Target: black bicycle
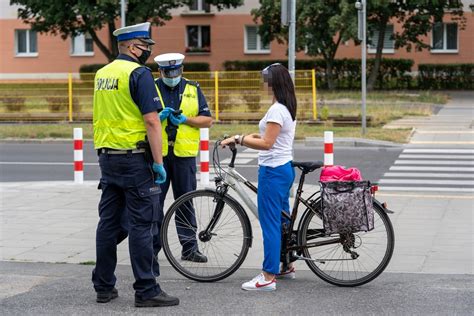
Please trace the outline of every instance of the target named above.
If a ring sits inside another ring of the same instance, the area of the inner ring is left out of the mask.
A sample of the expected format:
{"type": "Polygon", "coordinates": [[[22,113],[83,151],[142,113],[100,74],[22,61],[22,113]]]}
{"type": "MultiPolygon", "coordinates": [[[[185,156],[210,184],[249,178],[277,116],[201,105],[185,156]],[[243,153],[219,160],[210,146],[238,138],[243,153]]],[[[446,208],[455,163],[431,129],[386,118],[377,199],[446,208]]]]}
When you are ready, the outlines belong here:
{"type": "MultiPolygon", "coordinates": [[[[258,217],[257,207],[247,192],[252,191],[257,194],[257,188],[236,170],[234,164],[238,151],[233,144],[229,147],[233,155],[227,168],[221,167],[219,155],[219,142],[215,143],[213,151],[213,162],[215,173],[215,189],[206,189],[190,192],[182,196],[173,203],[164,217],[161,234],[164,252],[171,265],[181,274],[190,279],[202,282],[212,282],[224,279],[236,271],[243,262],[252,244],[253,236],[250,221],[243,204],[258,217]],[[207,262],[194,262],[182,260],[181,251],[184,243],[197,241],[200,251],[208,258],[207,262]],[[230,189],[238,194],[239,200],[229,194],[230,189]],[[188,219],[194,218],[195,222],[188,219]]],[[[373,198],[374,218],[374,229],[366,232],[351,232],[335,234],[327,234],[323,226],[320,193],[318,189],[307,198],[303,198],[303,187],[306,176],[324,165],[321,161],[315,162],[293,162],[293,166],[301,170],[301,174],[291,215],[283,211],[281,215],[289,219],[290,224],[282,228],[282,263],[284,268],[288,268],[289,263],[298,260],[304,260],[312,271],[320,278],[332,284],[340,286],[358,286],[371,281],[381,274],[387,266],[392,256],[394,248],[394,231],[387,213],[391,213],[385,205],[373,198]],[[303,214],[297,221],[300,203],[306,208],[303,214]]]]}

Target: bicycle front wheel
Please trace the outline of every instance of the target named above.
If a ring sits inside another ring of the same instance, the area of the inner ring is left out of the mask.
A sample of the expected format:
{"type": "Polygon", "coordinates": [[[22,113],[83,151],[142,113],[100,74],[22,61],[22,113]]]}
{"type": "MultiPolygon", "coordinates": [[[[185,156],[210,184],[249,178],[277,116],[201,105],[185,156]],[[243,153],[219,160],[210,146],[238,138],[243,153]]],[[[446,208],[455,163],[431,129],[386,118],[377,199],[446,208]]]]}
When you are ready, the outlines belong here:
{"type": "Polygon", "coordinates": [[[371,281],[381,274],[388,264],[392,256],[394,247],[394,233],[390,219],[383,209],[374,200],[374,229],[367,232],[362,232],[339,234],[328,236],[324,234],[323,224],[320,216],[321,212],[319,204],[315,210],[308,210],[300,225],[299,238],[300,245],[304,246],[303,251],[304,257],[311,258],[305,262],[313,272],[326,282],[340,286],[358,286],[371,281]]]}
{"type": "Polygon", "coordinates": [[[165,216],[162,224],[161,237],[164,252],[171,265],[181,274],[190,279],[202,282],[211,282],[220,280],[229,276],[239,268],[246,256],[251,243],[251,229],[248,218],[241,205],[234,200],[226,196],[222,197],[213,190],[197,190],[183,195],[172,204],[165,216]],[[206,261],[196,262],[186,257],[197,249],[206,257],[206,261]]]}

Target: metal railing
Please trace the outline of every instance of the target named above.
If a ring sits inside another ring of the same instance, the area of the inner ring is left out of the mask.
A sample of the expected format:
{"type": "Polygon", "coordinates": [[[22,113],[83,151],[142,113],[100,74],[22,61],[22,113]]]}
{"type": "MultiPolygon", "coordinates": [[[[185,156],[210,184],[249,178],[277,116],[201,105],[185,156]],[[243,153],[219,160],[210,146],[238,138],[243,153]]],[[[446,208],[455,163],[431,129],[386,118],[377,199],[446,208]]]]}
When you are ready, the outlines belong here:
{"type": "MultiPolygon", "coordinates": [[[[0,83],[0,120],[11,120],[64,121],[90,121],[92,117],[93,101],[94,74],[81,74],[80,78],[74,79],[70,73],[68,79],[51,81],[11,83],[0,83]]],[[[271,102],[270,98],[262,89],[261,75],[259,71],[214,71],[212,72],[185,72],[184,77],[198,82],[216,121],[227,120],[258,120],[263,116],[271,102]]],[[[298,119],[303,120],[317,120],[317,103],[315,70],[297,70],[295,74],[295,81],[296,95],[298,102],[298,119]]],[[[154,74],[155,78],[159,76],[158,72],[154,74]]]]}

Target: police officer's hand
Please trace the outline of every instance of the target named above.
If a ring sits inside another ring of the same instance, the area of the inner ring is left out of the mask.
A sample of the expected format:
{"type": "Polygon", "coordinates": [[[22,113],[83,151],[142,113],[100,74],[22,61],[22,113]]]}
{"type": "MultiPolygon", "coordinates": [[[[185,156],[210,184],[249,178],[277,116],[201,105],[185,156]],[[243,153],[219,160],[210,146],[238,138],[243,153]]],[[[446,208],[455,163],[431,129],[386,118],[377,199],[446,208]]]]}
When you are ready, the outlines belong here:
{"type": "Polygon", "coordinates": [[[161,184],[165,182],[166,180],[166,172],[162,163],[158,163],[154,162],[152,167],[154,172],[157,174],[157,178],[155,181],[156,184],[161,184]]]}
{"type": "Polygon", "coordinates": [[[160,121],[163,121],[167,119],[174,110],[170,107],[167,107],[163,109],[159,114],[160,121]]]}
{"type": "Polygon", "coordinates": [[[181,114],[177,115],[170,115],[169,117],[172,124],[178,126],[178,125],[186,122],[187,118],[185,115],[181,114]]]}

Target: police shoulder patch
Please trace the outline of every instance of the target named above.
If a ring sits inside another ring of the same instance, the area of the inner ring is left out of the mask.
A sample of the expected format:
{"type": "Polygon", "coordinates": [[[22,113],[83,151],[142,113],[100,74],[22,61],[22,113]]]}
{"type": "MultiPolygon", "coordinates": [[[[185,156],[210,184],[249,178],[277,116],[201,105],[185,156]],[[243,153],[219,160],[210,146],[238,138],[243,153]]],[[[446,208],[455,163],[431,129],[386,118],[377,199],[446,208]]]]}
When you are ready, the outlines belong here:
{"type": "Polygon", "coordinates": [[[186,79],[187,84],[189,84],[196,87],[199,87],[199,83],[196,81],[186,79]]]}

